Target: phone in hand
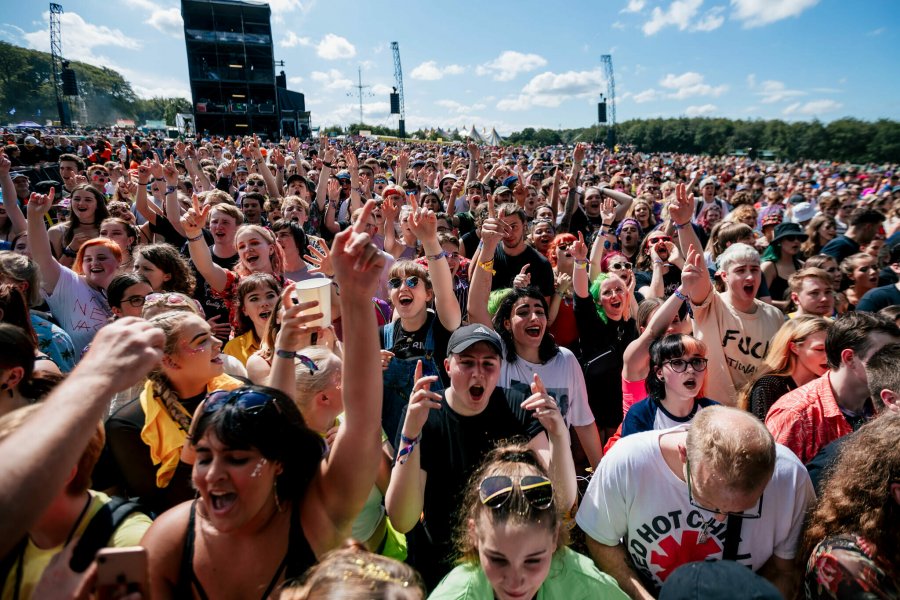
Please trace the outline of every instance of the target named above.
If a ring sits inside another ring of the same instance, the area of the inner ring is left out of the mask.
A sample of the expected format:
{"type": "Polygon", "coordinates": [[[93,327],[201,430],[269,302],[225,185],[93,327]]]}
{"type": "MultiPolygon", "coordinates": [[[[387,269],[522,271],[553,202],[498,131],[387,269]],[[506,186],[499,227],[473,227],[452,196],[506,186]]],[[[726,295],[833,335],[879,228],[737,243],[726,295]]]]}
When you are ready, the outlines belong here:
{"type": "Polygon", "coordinates": [[[148,561],[146,549],[139,546],[122,548],[103,548],[97,554],[97,582],[96,587],[98,600],[114,600],[135,592],[141,593],[144,598],[149,598],[148,561]]]}

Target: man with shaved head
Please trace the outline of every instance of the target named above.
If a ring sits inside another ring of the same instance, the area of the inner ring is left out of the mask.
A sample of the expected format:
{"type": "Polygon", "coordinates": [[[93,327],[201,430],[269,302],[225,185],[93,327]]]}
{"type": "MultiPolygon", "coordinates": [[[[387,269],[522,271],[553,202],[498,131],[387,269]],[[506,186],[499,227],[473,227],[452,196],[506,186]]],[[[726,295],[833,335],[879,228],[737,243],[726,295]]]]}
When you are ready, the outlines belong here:
{"type": "Polygon", "coordinates": [[[614,576],[623,590],[633,598],[652,598],[669,575],[681,564],[712,559],[736,560],[775,583],[786,599],[793,597],[801,573],[793,565],[804,515],[815,498],[810,478],[802,464],[791,451],[777,443],[759,420],[747,412],[715,405],[699,412],[690,425],[659,431],[649,431],[622,438],[603,459],[588,488],[575,520],[587,535],[588,550],[600,569],[614,576]]]}

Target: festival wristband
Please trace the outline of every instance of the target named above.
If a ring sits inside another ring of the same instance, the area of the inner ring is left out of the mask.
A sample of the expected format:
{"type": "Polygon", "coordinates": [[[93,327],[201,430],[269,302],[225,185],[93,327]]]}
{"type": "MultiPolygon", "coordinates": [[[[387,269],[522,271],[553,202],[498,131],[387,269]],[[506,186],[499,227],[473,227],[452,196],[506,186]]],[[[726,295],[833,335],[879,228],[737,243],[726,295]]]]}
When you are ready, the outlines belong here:
{"type": "Polygon", "coordinates": [[[576,268],[587,269],[589,262],[587,259],[577,259],[576,258],[575,263],[576,268]]]}
{"type": "Polygon", "coordinates": [[[690,225],[690,221],[687,222],[683,224],[679,224],[673,220],[672,222],[674,227],[676,230],[680,230],[690,225]]]}
{"type": "Polygon", "coordinates": [[[280,349],[275,349],[275,355],[280,358],[290,359],[291,360],[295,358],[296,352],[288,350],[280,349]]]}
{"type": "Polygon", "coordinates": [[[406,462],[418,443],[420,442],[421,434],[415,438],[409,438],[401,434],[401,441],[404,445],[399,451],[397,457],[397,463],[402,465],[406,462]]]}
{"type": "Polygon", "coordinates": [[[197,241],[203,238],[203,234],[201,229],[201,232],[197,235],[193,237],[188,237],[186,238],[188,242],[192,242],[197,241]]]}
{"type": "Polygon", "coordinates": [[[496,271],[494,269],[494,260],[493,259],[483,262],[478,262],[478,266],[492,275],[496,275],[496,271]]]}
{"type": "Polygon", "coordinates": [[[450,254],[447,251],[443,250],[439,253],[434,255],[428,255],[425,257],[429,260],[439,260],[443,258],[449,258],[450,254]]]}

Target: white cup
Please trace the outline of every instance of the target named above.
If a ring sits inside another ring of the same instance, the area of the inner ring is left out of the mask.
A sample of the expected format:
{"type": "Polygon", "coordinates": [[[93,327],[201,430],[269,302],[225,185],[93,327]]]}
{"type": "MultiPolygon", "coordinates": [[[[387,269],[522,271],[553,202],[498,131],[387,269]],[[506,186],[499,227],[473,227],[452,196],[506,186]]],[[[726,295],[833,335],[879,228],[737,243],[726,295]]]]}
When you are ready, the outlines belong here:
{"type": "Polygon", "coordinates": [[[304,303],[314,301],[318,301],[318,307],[310,310],[313,312],[321,312],[323,317],[306,324],[310,327],[328,327],[332,324],[331,317],[331,280],[327,278],[312,278],[294,283],[294,288],[293,297],[297,303],[304,303]]]}

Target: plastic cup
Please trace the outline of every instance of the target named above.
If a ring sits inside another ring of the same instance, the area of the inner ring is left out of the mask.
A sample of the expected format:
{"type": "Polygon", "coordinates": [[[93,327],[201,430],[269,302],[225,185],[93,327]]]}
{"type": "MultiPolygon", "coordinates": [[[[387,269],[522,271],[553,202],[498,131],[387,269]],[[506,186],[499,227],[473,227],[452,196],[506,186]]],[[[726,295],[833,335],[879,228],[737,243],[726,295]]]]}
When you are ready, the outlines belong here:
{"type": "Polygon", "coordinates": [[[323,317],[307,324],[307,326],[324,328],[331,326],[331,280],[326,278],[313,278],[294,283],[294,288],[293,297],[297,303],[304,303],[314,301],[318,301],[318,308],[309,309],[313,312],[321,312],[323,317]]]}

